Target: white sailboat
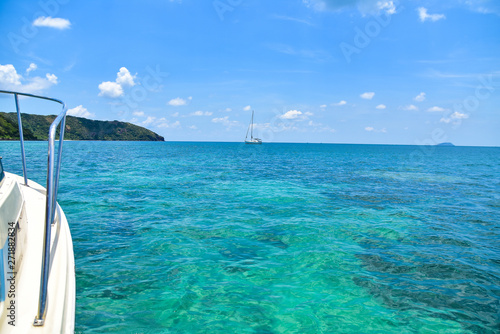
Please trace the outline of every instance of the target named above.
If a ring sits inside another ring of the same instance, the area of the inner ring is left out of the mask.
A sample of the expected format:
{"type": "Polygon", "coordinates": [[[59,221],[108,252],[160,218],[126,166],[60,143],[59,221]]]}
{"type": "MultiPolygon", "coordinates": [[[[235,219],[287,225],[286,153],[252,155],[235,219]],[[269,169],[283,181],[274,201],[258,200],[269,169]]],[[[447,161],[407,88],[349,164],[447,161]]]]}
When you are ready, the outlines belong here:
{"type": "Polygon", "coordinates": [[[14,333],[73,333],[75,322],[75,266],[72,240],[66,216],[57,202],[57,194],[66,116],[66,106],[62,101],[41,96],[0,90],[2,94],[10,94],[14,96],[18,116],[23,176],[18,176],[4,171],[0,160],[0,330],[1,334],[14,333]],[[28,179],[26,172],[26,161],[19,100],[19,96],[47,100],[62,104],[62,111],[50,125],[48,143],[47,188],[28,179]],[[60,134],[57,152],[55,138],[58,125],[60,134]]]}
{"type": "Polygon", "coordinates": [[[248,129],[247,128],[247,133],[245,139],[245,144],[262,144],[262,140],[258,138],[254,138],[253,135],[253,124],[254,112],[252,109],[252,114],[251,123],[248,129]],[[250,140],[248,140],[248,134],[249,130],[251,135],[250,140]]]}

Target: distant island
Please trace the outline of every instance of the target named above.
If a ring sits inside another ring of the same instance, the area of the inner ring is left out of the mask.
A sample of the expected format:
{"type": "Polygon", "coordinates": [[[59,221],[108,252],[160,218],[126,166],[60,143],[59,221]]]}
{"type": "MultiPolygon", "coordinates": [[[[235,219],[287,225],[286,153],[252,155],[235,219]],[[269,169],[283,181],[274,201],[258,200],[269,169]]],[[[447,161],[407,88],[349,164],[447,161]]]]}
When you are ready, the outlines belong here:
{"type": "Polygon", "coordinates": [[[455,146],[455,145],[449,142],[442,142],[444,143],[440,143],[435,146],[449,146],[447,147],[455,146]]]}
{"type": "MultiPolygon", "coordinates": [[[[64,139],[69,140],[86,140],[109,141],[164,141],[163,137],[147,129],[130,123],[117,121],[100,121],[71,116],[67,116],[64,139]]],[[[28,114],[21,114],[22,118],[24,140],[47,140],[50,125],[57,116],[51,115],[47,116],[28,114]]],[[[0,112],[0,140],[19,140],[19,135],[17,117],[17,113],[10,113],[0,112]]]]}

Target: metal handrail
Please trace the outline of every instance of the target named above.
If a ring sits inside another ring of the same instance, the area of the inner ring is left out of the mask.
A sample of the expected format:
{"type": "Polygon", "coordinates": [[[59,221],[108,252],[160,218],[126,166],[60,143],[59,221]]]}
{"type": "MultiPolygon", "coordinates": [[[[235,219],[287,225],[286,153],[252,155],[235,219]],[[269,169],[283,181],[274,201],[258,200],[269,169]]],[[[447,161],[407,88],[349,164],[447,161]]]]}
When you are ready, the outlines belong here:
{"type": "Polygon", "coordinates": [[[50,250],[51,228],[54,223],[55,214],[57,202],[57,197],[61,164],[62,150],[67,108],[65,103],[60,100],[43,96],[3,90],[0,90],[1,93],[14,95],[18,120],[23,168],[23,173],[25,184],[28,187],[28,180],[26,172],[26,160],[24,146],[24,137],[22,127],[21,115],[18,96],[26,96],[56,102],[62,104],[62,110],[52,123],[49,129],[48,140],[47,184],[44,235],[39,299],[37,314],[34,321],[34,326],[43,326],[45,320],[47,308],[47,295],[49,274],[50,262],[50,250]],[[60,126],[59,147],[57,158],[57,166],[54,167],[55,138],[58,124],[60,126]]]}

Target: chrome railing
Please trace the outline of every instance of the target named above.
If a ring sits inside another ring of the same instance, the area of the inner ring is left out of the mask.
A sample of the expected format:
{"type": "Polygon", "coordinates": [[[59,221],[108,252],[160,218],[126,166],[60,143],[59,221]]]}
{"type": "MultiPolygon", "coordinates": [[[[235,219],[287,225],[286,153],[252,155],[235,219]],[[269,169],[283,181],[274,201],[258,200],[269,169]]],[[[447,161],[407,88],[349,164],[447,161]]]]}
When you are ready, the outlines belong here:
{"type": "Polygon", "coordinates": [[[23,169],[23,174],[25,185],[28,186],[28,181],[26,169],[26,161],[24,145],[24,139],[19,101],[19,96],[23,96],[41,99],[56,102],[62,104],[62,110],[52,123],[49,129],[48,140],[47,188],[46,189],[46,202],[45,219],[42,260],[39,301],[37,314],[34,321],[34,326],[43,326],[47,309],[47,295],[50,264],[50,250],[51,228],[54,223],[57,201],[57,197],[61,164],[62,150],[65,126],[67,108],[64,102],[59,100],[47,97],[24,93],[2,90],[0,90],[1,93],[14,95],[18,120],[23,169]],[[57,166],[55,166],[55,139],[58,124],[60,126],[59,131],[59,144],[57,156],[57,166]]]}

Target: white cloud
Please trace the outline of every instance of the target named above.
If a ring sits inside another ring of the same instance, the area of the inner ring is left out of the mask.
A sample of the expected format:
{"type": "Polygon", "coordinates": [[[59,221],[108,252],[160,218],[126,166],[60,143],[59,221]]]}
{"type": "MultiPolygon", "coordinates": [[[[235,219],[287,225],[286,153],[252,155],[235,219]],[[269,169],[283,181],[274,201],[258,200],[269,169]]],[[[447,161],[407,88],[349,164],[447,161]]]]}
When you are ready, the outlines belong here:
{"type": "Polygon", "coordinates": [[[183,106],[187,104],[187,101],[179,97],[178,97],[169,101],[168,104],[172,106],[183,106]]]}
{"type": "Polygon", "coordinates": [[[362,94],[359,96],[363,99],[371,100],[375,95],[375,93],[373,92],[366,92],[362,94]]]}
{"type": "Polygon", "coordinates": [[[337,11],[356,8],[364,15],[372,14],[375,15],[385,12],[386,14],[391,15],[396,13],[396,6],[394,1],[366,0],[303,0],[303,2],[306,6],[318,11],[323,11],[328,10],[337,11]]]}
{"type": "Polygon", "coordinates": [[[216,118],[212,119],[212,122],[215,123],[220,123],[227,127],[230,127],[239,125],[239,122],[237,121],[233,121],[229,120],[229,116],[227,116],[220,118],[216,118]]]}
{"type": "Polygon", "coordinates": [[[62,30],[70,28],[71,24],[69,20],[61,18],[53,18],[49,16],[47,17],[41,16],[39,17],[32,22],[33,26],[44,27],[48,27],[62,30]]]}
{"type": "Polygon", "coordinates": [[[422,92],[414,98],[415,101],[420,102],[424,101],[426,98],[426,93],[424,92],[422,92]]]}
{"type": "Polygon", "coordinates": [[[387,132],[386,128],[381,128],[383,129],[378,130],[373,127],[365,127],[365,131],[372,132],[383,133],[387,133],[387,132]]]}
{"type": "Polygon", "coordinates": [[[331,57],[329,53],[323,50],[299,49],[295,48],[292,46],[285,44],[273,43],[275,44],[267,44],[268,48],[274,51],[288,55],[294,56],[298,56],[300,57],[313,59],[317,61],[321,61],[329,59],[331,57]]]}
{"type": "Polygon", "coordinates": [[[451,116],[452,118],[457,119],[467,119],[469,116],[468,115],[464,113],[454,112],[451,116]]]}
{"type": "Polygon", "coordinates": [[[221,118],[216,118],[212,119],[212,122],[215,123],[223,123],[228,121],[229,117],[230,116],[226,116],[221,118]]]}
{"type": "Polygon", "coordinates": [[[423,7],[419,7],[417,10],[419,15],[419,18],[421,22],[425,22],[425,21],[429,20],[433,22],[437,21],[441,19],[445,19],[447,17],[443,14],[429,14],[427,13],[427,9],[423,7]]]}
{"type": "Polygon", "coordinates": [[[327,108],[327,105],[325,104],[321,105],[320,104],[320,108],[324,109],[327,108]]]}
{"type": "Polygon", "coordinates": [[[29,67],[26,69],[26,73],[29,74],[29,72],[30,72],[37,69],[37,65],[34,63],[30,63],[29,67]]]}
{"type": "Polygon", "coordinates": [[[279,118],[284,119],[295,119],[301,115],[302,115],[302,112],[297,110],[291,110],[280,116],[279,117],[279,118]]]}
{"type": "Polygon", "coordinates": [[[47,73],[45,78],[40,77],[36,77],[24,79],[20,74],[18,74],[15,68],[11,63],[6,65],[0,65],[0,88],[8,90],[13,90],[30,93],[34,93],[48,88],[58,83],[58,79],[56,75],[47,73]]]}
{"type": "Polygon", "coordinates": [[[210,116],[214,113],[210,112],[197,111],[190,114],[192,116],[210,116]]]}
{"type": "Polygon", "coordinates": [[[179,112],[176,112],[172,114],[172,117],[179,117],[179,112]]]}
{"type": "Polygon", "coordinates": [[[0,84],[3,87],[10,88],[8,87],[14,86],[21,85],[21,81],[22,77],[18,74],[15,68],[12,64],[8,64],[6,65],[0,65],[0,84]]]}
{"type": "Polygon", "coordinates": [[[251,106],[249,105],[245,107],[242,109],[245,111],[250,111],[251,110],[251,106]]]}
{"type": "Polygon", "coordinates": [[[445,117],[441,118],[440,122],[446,123],[455,122],[459,120],[466,119],[470,116],[469,115],[455,111],[455,112],[448,117],[445,117]]]}
{"type": "Polygon", "coordinates": [[[263,130],[261,131],[267,130],[265,131],[269,130],[275,132],[294,130],[294,131],[299,130],[299,128],[295,126],[293,126],[292,122],[286,121],[273,121],[273,123],[255,123],[254,125],[254,129],[263,130]]]}
{"type": "Polygon", "coordinates": [[[79,117],[90,118],[95,116],[95,114],[89,112],[86,108],[81,105],[71,109],[68,109],[67,114],[68,115],[79,117]]]}
{"type": "Polygon", "coordinates": [[[156,126],[159,128],[179,128],[181,125],[182,124],[178,121],[173,122],[175,123],[169,123],[169,122],[165,120],[165,121],[156,126]]]}
{"type": "Polygon", "coordinates": [[[188,127],[190,128],[189,129],[195,130],[199,129],[196,127],[198,126],[192,125],[188,127]]]}
{"type": "Polygon", "coordinates": [[[293,17],[288,16],[274,15],[273,16],[274,19],[290,21],[296,22],[309,25],[312,26],[314,26],[314,24],[306,20],[301,19],[293,17]]]}
{"type": "Polygon", "coordinates": [[[28,83],[22,86],[22,89],[27,92],[36,92],[44,90],[49,88],[54,85],[58,83],[57,78],[54,74],[50,74],[46,73],[46,78],[36,77],[29,79],[28,83]]]}
{"type": "Polygon", "coordinates": [[[226,112],[230,112],[233,110],[230,108],[226,108],[225,110],[226,112]]]}
{"type": "Polygon", "coordinates": [[[340,102],[332,104],[335,106],[342,106],[347,104],[348,103],[344,100],[341,100],[340,102]]]}
{"type": "MultiPolygon", "coordinates": [[[[385,14],[389,15],[396,14],[399,7],[403,1],[393,0],[395,1],[379,0],[302,0],[305,6],[306,6],[317,11],[336,11],[351,10],[358,9],[362,15],[370,15],[385,14]]],[[[453,0],[451,1],[446,1],[447,6],[465,7],[472,11],[484,14],[488,14],[493,13],[500,16],[500,6],[498,0],[453,0]]]]}
{"type": "Polygon", "coordinates": [[[313,127],[313,132],[328,132],[335,133],[336,131],[336,130],[328,126],[321,123],[317,123],[310,120],[308,123],[309,126],[313,127]]]}
{"type": "Polygon", "coordinates": [[[493,13],[497,15],[500,15],[500,3],[496,0],[464,0],[459,2],[464,5],[469,9],[475,12],[477,12],[483,14],[491,14],[493,13]]]}
{"type": "Polygon", "coordinates": [[[98,87],[100,90],[99,96],[114,98],[121,97],[124,93],[123,86],[128,86],[130,87],[135,85],[134,80],[136,76],[132,76],[127,68],[121,67],[114,82],[108,81],[102,82],[98,87]]]}
{"type": "Polygon", "coordinates": [[[123,89],[121,85],[115,82],[105,81],[107,82],[102,82],[98,87],[100,90],[99,96],[103,96],[112,98],[116,98],[122,96],[124,92],[123,93],[123,89]]]}
{"type": "Polygon", "coordinates": [[[441,107],[435,106],[430,108],[426,111],[431,112],[443,112],[447,110],[441,107]]]}
{"type": "Polygon", "coordinates": [[[420,109],[417,106],[413,105],[406,105],[408,106],[404,106],[400,107],[400,109],[408,111],[416,111],[420,109]]]}
{"type": "Polygon", "coordinates": [[[124,86],[129,86],[131,87],[135,85],[135,84],[134,80],[136,76],[132,76],[127,68],[123,67],[122,66],[117,74],[116,83],[117,83],[123,87],[124,86]]]}
{"type": "Polygon", "coordinates": [[[376,109],[386,109],[386,105],[382,104],[381,104],[377,106],[376,105],[376,109]]]}
{"type": "Polygon", "coordinates": [[[58,82],[57,79],[59,78],[53,74],[46,73],[48,74],[46,74],[46,78],[50,83],[55,84],[59,83],[58,82]]]}
{"type": "Polygon", "coordinates": [[[150,116],[148,116],[145,121],[142,122],[143,125],[148,125],[152,123],[156,120],[156,117],[150,116]]]}
{"type": "Polygon", "coordinates": [[[135,116],[141,117],[145,115],[146,114],[142,111],[134,111],[133,114],[135,116]]]}
{"type": "Polygon", "coordinates": [[[376,6],[379,12],[381,11],[385,11],[387,14],[392,15],[396,13],[396,7],[393,1],[378,1],[376,6]]]}

